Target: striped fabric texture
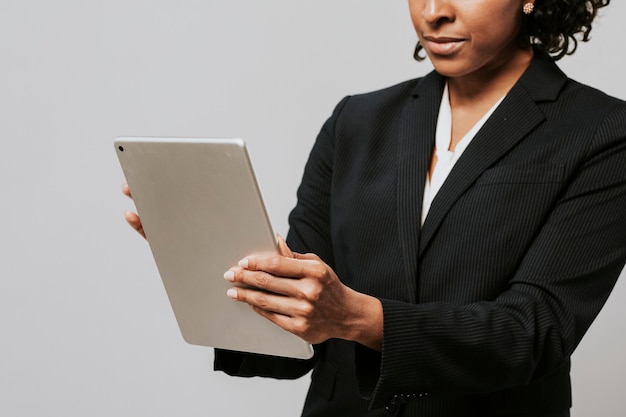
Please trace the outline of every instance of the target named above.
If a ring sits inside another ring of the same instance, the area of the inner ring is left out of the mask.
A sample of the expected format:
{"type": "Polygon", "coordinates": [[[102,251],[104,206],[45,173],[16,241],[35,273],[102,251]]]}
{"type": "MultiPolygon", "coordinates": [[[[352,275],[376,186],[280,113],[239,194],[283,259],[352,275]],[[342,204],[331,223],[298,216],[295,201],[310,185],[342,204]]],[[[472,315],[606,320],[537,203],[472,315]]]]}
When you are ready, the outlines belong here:
{"type": "Polygon", "coordinates": [[[437,115],[445,80],[436,73],[379,91],[344,99],[323,127],[311,153],[298,194],[298,202],[290,217],[289,245],[297,252],[314,252],[331,265],[346,285],[381,299],[384,313],[383,353],[344,341],[330,340],[316,347],[316,358],[306,363],[221,351],[216,352],[215,367],[234,375],[296,378],[313,368],[312,383],[302,416],[369,416],[390,415],[430,417],[493,416],[568,416],[571,403],[569,372],[571,355],[607,299],[626,261],[626,103],[568,79],[549,58],[537,54],[531,65],[473,139],[435,197],[424,225],[420,227],[422,195],[434,143],[437,115]]]}

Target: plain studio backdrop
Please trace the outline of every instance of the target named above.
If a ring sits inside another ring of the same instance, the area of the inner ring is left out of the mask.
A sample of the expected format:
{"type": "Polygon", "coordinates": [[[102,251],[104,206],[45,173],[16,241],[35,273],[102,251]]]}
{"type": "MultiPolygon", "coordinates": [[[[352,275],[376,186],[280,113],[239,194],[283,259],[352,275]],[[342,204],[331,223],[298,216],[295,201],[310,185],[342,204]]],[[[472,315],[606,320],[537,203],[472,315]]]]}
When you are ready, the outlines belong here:
{"type": "MultiPolygon", "coordinates": [[[[182,339],[146,243],[125,224],[122,212],[133,204],[121,194],[122,174],[111,142],[118,135],[224,136],[246,138],[275,230],[286,234],[288,212],[292,208],[305,161],[319,128],[342,96],[380,88],[430,72],[430,64],[411,60],[415,37],[405,1],[364,0],[180,0],[176,1],[134,0],[84,1],[0,0],[0,191],[0,416],[299,416],[310,377],[295,381],[232,378],[212,371],[213,350],[186,344],[182,339]]],[[[574,416],[615,416],[626,408],[623,392],[626,343],[626,283],[623,278],[574,356],[574,416]]],[[[566,58],[559,64],[571,77],[626,99],[626,84],[621,75],[624,67],[623,20],[626,15],[625,1],[613,1],[594,26],[592,43],[581,45],[575,57],[566,58]]]]}

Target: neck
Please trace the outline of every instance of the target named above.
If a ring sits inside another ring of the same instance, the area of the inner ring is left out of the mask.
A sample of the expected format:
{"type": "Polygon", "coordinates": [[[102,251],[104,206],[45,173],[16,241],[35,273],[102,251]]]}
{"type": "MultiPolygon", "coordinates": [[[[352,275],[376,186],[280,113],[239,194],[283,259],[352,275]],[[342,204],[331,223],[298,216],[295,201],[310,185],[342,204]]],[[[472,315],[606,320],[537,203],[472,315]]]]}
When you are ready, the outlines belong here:
{"type": "Polygon", "coordinates": [[[510,90],[530,64],[533,56],[533,52],[532,48],[518,50],[518,51],[499,65],[473,72],[472,74],[448,78],[448,84],[451,106],[454,107],[458,105],[470,104],[479,101],[496,101],[510,90]]]}

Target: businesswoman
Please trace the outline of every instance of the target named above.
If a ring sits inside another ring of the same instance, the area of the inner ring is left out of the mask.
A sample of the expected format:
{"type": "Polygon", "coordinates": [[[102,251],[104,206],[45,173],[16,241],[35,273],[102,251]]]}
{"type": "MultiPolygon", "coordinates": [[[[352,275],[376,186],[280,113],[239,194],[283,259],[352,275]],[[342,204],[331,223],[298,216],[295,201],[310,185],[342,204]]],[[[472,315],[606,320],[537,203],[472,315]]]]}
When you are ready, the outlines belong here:
{"type": "MultiPolygon", "coordinates": [[[[225,279],[260,289],[234,287],[227,293],[233,300],[251,305],[257,313],[316,345],[314,359],[302,361],[216,350],[215,368],[233,375],[296,378],[313,369],[312,381],[302,416],[380,416],[389,414],[426,417],[493,416],[568,416],[571,403],[569,371],[571,355],[606,300],[626,260],[626,103],[566,78],[553,61],[576,50],[577,38],[587,40],[595,15],[609,0],[409,0],[410,14],[418,36],[417,59],[429,58],[436,69],[429,75],[371,93],[344,98],[322,128],[307,163],[286,242],[280,240],[280,255],[252,255],[225,273],[225,279]]],[[[128,223],[141,232],[141,223],[135,213],[127,213],[128,223]]]]}

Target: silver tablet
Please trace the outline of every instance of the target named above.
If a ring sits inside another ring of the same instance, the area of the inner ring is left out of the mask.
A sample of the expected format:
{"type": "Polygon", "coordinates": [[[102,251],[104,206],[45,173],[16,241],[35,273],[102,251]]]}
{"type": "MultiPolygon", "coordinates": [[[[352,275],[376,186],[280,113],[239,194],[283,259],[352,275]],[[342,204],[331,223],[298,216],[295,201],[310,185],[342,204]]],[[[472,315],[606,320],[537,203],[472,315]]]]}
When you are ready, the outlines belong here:
{"type": "Polygon", "coordinates": [[[121,137],[115,141],[115,148],[143,225],[151,249],[183,337],[189,343],[233,350],[304,359],[312,357],[312,347],[300,338],[283,330],[254,312],[245,304],[232,301],[225,293],[231,284],[223,279],[223,273],[245,256],[254,253],[276,251],[276,240],[265,209],[244,142],[238,139],[137,138],[121,137]]]}

